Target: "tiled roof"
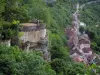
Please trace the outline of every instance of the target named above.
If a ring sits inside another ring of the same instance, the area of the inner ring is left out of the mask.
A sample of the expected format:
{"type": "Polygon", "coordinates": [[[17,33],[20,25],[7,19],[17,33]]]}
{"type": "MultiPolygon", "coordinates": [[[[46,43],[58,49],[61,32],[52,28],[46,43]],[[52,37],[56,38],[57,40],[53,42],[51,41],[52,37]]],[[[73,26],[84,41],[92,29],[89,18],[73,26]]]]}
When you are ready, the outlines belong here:
{"type": "Polygon", "coordinates": [[[78,43],[83,44],[90,44],[89,40],[86,40],[82,39],[78,41],[80,42],[78,43]]]}
{"type": "Polygon", "coordinates": [[[24,31],[25,32],[37,30],[44,29],[45,27],[45,25],[43,24],[38,24],[40,25],[33,23],[21,23],[20,25],[22,26],[20,30],[20,31],[24,31]]]}
{"type": "Polygon", "coordinates": [[[83,48],[83,52],[86,53],[90,53],[88,52],[93,50],[90,48],[83,48]]]}
{"type": "Polygon", "coordinates": [[[72,36],[73,35],[73,31],[71,29],[67,29],[66,34],[67,32],[68,37],[72,36]]]}
{"type": "Polygon", "coordinates": [[[71,54],[78,53],[76,54],[80,55],[82,54],[78,51],[80,50],[74,49],[76,50],[70,50],[70,54],[73,55],[71,54]]]}
{"type": "Polygon", "coordinates": [[[88,55],[87,59],[90,63],[93,58],[93,55],[89,56],[88,55]]]}
{"type": "Polygon", "coordinates": [[[35,23],[22,23],[19,25],[26,26],[37,26],[37,24],[35,23]]]}
{"type": "Polygon", "coordinates": [[[74,61],[79,62],[83,62],[83,59],[80,57],[76,57],[78,58],[73,58],[74,61]]]}

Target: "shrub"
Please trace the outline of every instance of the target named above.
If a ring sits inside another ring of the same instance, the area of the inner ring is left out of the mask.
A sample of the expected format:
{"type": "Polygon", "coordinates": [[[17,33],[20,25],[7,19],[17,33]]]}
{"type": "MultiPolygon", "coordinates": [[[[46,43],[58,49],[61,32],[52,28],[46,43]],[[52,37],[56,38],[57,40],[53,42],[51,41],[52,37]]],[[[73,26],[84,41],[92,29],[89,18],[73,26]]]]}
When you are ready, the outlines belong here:
{"type": "Polygon", "coordinates": [[[51,69],[50,65],[45,62],[42,57],[41,57],[34,52],[35,53],[31,52],[27,52],[19,50],[17,47],[10,47],[4,46],[0,46],[0,74],[5,75],[55,75],[55,72],[51,69]]]}

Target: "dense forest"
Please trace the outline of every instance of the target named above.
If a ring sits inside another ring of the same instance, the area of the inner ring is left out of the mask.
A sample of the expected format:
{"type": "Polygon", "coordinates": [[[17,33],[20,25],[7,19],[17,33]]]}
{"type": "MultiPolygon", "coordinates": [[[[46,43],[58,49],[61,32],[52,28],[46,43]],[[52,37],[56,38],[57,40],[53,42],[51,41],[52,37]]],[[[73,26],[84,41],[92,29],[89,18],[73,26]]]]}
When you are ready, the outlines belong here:
{"type": "MultiPolygon", "coordinates": [[[[68,43],[67,37],[65,34],[65,28],[71,25],[72,23],[72,13],[75,12],[75,8],[77,3],[81,4],[79,5],[92,1],[97,1],[95,0],[0,0],[0,42],[3,40],[7,40],[11,39],[16,38],[17,41],[19,36],[21,36],[21,33],[19,31],[20,27],[20,23],[26,22],[24,23],[30,22],[30,20],[35,20],[37,19],[46,24],[46,28],[48,29],[49,48],[50,53],[51,57],[51,61],[49,61],[49,62],[43,59],[42,54],[41,52],[32,50],[34,51],[27,52],[23,50],[18,47],[19,46],[18,42],[15,43],[17,44],[11,44],[11,47],[9,47],[5,45],[0,45],[0,75],[99,75],[100,73],[100,63],[98,64],[94,63],[89,65],[87,65],[83,63],[74,62],[70,57],[69,51],[70,51],[69,47],[67,45],[67,41],[68,43]]],[[[86,24],[86,27],[81,29],[84,29],[87,34],[88,34],[91,41],[91,46],[93,50],[93,52],[95,52],[98,54],[100,54],[100,16],[100,2],[96,2],[98,3],[93,3],[89,5],[87,5],[81,10],[80,11],[81,13],[80,20],[86,24]]],[[[99,59],[98,62],[100,62],[99,59]]]]}

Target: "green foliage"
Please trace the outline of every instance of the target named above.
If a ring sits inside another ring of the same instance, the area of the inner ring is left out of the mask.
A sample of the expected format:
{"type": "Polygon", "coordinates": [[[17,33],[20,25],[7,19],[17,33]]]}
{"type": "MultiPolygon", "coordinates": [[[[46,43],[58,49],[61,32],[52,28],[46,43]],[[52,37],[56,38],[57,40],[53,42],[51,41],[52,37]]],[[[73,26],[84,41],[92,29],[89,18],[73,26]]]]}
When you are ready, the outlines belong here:
{"type": "Polygon", "coordinates": [[[80,75],[84,75],[85,73],[85,66],[83,64],[79,63],[75,63],[71,61],[66,59],[67,60],[59,59],[54,59],[51,64],[51,65],[53,68],[57,73],[57,75],[75,75],[79,74],[80,75]]]}
{"type": "MultiPolygon", "coordinates": [[[[55,73],[53,70],[55,70],[57,74],[58,75],[93,75],[91,74],[95,75],[95,73],[90,71],[95,68],[93,67],[86,67],[82,64],[78,63],[75,63],[70,59],[68,49],[66,46],[66,38],[64,33],[64,29],[66,26],[67,25],[71,25],[72,19],[72,13],[73,13],[75,8],[74,8],[76,3],[79,2],[80,5],[89,1],[94,1],[92,0],[59,0],[55,1],[51,0],[47,0],[50,1],[46,3],[49,5],[46,5],[45,0],[0,0],[0,39],[6,40],[9,39],[17,37],[18,39],[18,36],[22,35],[22,34],[19,35],[19,31],[20,26],[19,25],[19,21],[22,22],[28,22],[28,20],[32,20],[37,19],[41,20],[47,24],[47,28],[50,30],[49,37],[49,41],[51,56],[52,60],[51,61],[52,70],[51,68],[49,64],[43,60],[43,59],[39,54],[38,56],[39,53],[33,51],[28,53],[24,51],[19,50],[17,47],[12,47],[0,46],[0,75],[43,75],[55,75],[55,73]]],[[[100,51],[100,28],[95,26],[98,25],[99,25],[100,19],[99,20],[100,14],[99,15],[100,6],[97,2],[97,4],[93,4],[89,6],[87,6],[86,10],[85,8],[81,11],[82,15],[80,18],[81,18],[81,21],[85,22],[87,25],[87,27],[86,31],[89,35],[90,38],[92,42],[92,48],[97,51],[100,51]]],[[[97,67],[95,67],[97,73],[99,73],[100,71],[99,72],[100,67],[95,66],[97,67]]],[[[82,28],[79,29],[83,32],[85,30],[82,28]]]]}
{"type": "Polygon", "coordinates": [[[21,1],[19,0],[9,0],[11,1],[7,0],[1,0],[0,3],[1,8],[0,9],[0,33],[1,37],[0,35],[0,40],[7,40],[13,38],[11,37],[17,36],[15,35],[19,32],[16,32],[20,29],[18,28],[17,27],[18,23],[17,22],[19,21],[16,21],[17,24],[12,24],[12,20],[13,22],[14,23],[15,23],[15,20],[22,20],[27,19],[26,15],[28,15],[22,12],[26,12],[25,11],[20,4],[21,1]]]}
{"type": "Polygon", "coordinates": [[[82,26],[80,26],[79,30],[82,34],[85,30],[86,29],[82,26]]]}
{"type": "MultiPolygon", "coordinates": [[[[100,13],[99,9],[100,11],[100,3],[99,5],[100,2],[96,3],[94,3],[87,6],[81,11],[82,17],[81,15],[81,20],[86,23],[87,27],[86,26],[87,30],[86,32],[88,33],[88,34],[90,38],[93,43],[92,42],[92,47],[94,50],[95,51],[100,51],[99,39],[100,37],[100,30],[99,26],[100,18],[99,19],[100,15],[99,13],[100,13]]],[[[92,1],[93,0],[91,0],[91,1],[92,1]]]]}
{"type": "Polygon", "coordinates": [[[7,75],[55,75],[55,72],[51,69],[50,65],[45,62],[42,57],[41,57],[34,52],[35,53],[31,52],[27,53],[27,52],[19,50],[17,47],[12,47],[0,46],[0,74],[7,75]]]}
{"type": "Polygon", "coordinates": [[[4,6],[5,9],[3,13],[2,11],[2,16],[4,19],[4,20],[12,22],[10,21],[15,20],[24,20],[26,18],[27,14],[28,13],[24,13],[26,12],[21,5],[20,1],[21,2],[20,0],[9,0],[11,1],[7,0],[3,0],[5,1],[5,8],[4,6]]]}
{"type": "Polygon", "coordinates": [[[63,73],[65,73],[66,65],[63,59],[54,59],[51,63],[52,68],[58,73],[56,74],[58,74],[61,75],[59,74],[65,75],[67,75],[63,73]]]}
{"type": "Polygon", "coordinates": [[[26,0],[26,1],[23,6],[28,12],[29,13],[27,13],[31,20],[36,19],[42,20],[46,23],[50,24],[51,16],[48,6],[47,8],[46,5],[44,1],[40,0],[26,0]]]}
{"type": "Polygon", "coordinates": [[[95,51],[99,51],[100,53],[100,37],[98,36],[97,38],[96,36],[91,45],[91,46],[95,51]]]}
{"type": "Polygon", "coordinates": [[[11,23],[15,25],[21,23],[19,21],[15,21],[15,20],[11,23]]]}
{"type": "Polygon", "coordinates": [[[4,12],[5,8],[5,4],[4,0],[1,0],[0,3],[1,8],[0,9],[0,19],[1,17],[1,13],[4,12]]]}
{"type": "Polygon", "coordinates": [[[51,51],[51,58],[53,59],[58,58],[63,59],[68,57],[69,56],[68,53],[67,47],[60,47],[60,45],[56,45],[52,46],[52,47],[50,51],[51,51]]]}
{"type": "Polygon", "coordinates": [[[5,22],[4,21],[2,26],[1,24],[0,31],[0,35],[1,33],[0,39],[3,40],[8,40],[12,38],[17,35],[20,27],[18,23],[20,22],[18,21],[13,21],[13,23],[5,22]]]}
{"type": "Polygon", "coordinates": [[[100,35],[99,30],[100,32],[99,28],[98,28],[94,26],[89,26],[86,28],[86,32],[89,36],[89,38],[90,38],[92,43],[91,44],[92,49],[97,52],[98,51],[100,51],[100,42],[99,44],[100,40],[99,42],[100,38],[100,35]]]}
{"type": "Polygon", "coordinates": [[[86,72],[86,75],[95,75],[100,74],[100,66],[99,66],[95,64],[91,64],[93,65],[86,67],[88,68],[86,72]]]}

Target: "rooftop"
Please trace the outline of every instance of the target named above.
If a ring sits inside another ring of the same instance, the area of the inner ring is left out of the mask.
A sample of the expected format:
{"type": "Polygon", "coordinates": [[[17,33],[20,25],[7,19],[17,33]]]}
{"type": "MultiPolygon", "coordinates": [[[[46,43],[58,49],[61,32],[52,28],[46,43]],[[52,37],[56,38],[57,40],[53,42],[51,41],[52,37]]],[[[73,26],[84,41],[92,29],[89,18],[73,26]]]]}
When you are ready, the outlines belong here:
{"type": "Polygon", "coordinates": [[[45,28],[45,24],[38,23],[40,24],[36,23],[23,23],[19,24],[23,27],[21,27],[21,31],[27,32],[30,31],[38,30],[43,29],[45,28]]]}
{"type": "Polygon", "coordinates": [[[80,46],[82,44],[90,44],[90,41],[85,39],[84,41],[84,39],[80,39],[79,42],[80,46]]]}
{"type": "Polygon", "coordinates": [[[83,48],[83,52],[86,53],[90,53],[88,52],[93,50],[90,48],[83,48]]]}
{"type": "Polygon", "coordinates": [[[37,24],[33,23],[22,23],[19,25],[26,26],[37,26],[37,24]]]}

